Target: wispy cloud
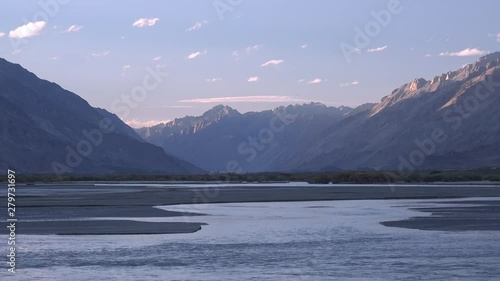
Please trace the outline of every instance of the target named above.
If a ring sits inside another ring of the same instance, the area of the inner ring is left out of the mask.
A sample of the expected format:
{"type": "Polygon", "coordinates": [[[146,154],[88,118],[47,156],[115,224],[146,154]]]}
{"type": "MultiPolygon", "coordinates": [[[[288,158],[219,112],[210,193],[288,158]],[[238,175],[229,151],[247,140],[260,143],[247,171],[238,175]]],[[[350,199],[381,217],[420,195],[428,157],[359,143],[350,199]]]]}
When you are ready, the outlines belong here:
{"type": "Polygon", "coordinates": [[[128,65],[124,65],[122,68],[122,73],[124,73],[128,70],[131,69],[131,65],[127,64],[128,65]]]}
{"type": "Polygon", "coordinates": [[[245,52],[248,54],[252,53],[252,52],[260,50],[262,47],[263,46],[256,44],[258,45],[249,46],[245,48],[245,52]]]}
{"type": "Polygon", "coordinates": [[[153,61],[157,61],[161,60],[162,57],[160,56],[156,56],[158,57],[155,57],[154,56],[153,61]]]}
{"type": "Polygon", "coordinates": [[[9,32],[9,37],[11,38],[18,39],[27,38],[39,35],[46,26],[46,22],[42,21],[37,21],[39,22],[30,22],[25,25],[18,27],[15,29],[9,32]]]}
{"type": "Polygon", "coordinates": [[[208,53],[207,52],[206,50],[202,51],[199,51],[192,53],[187,56],[187,59],[191,60],[192,59],[199,57],[200,55],[204,55],[208,53]]]}
{"type": "Polygon", "coordinates": [[[304,49],[308,47],[308,44],[303,44],[303,46],[302,44],[300,48],[304,49]]]}
{"type": "Polygon", "coordinates": [[[251,82],[256,82],[260,80],[258,76],[253,76],[247,79],[249,80],[246,81],[251,82]]]}
{"type": "Polygon", "coordinates": [[[193,108],[193,106],[187,105],[161,105],[157,106],[147,106],[147,108],[165,108],[178,109],[193,108]]]}
{"type": "Polygon", "coordinates": [[[131,120],[125,121],[126,124],[133,128],[139,129],[138,128],[150,127],[163,123],[167,123],[171,121],[172,120],[155,120],[141,121],[137,119],[133,119],[131,120]]]}
{"type": "Polygon", "coordinates": [[[205,25],[209,23],[207,20],[205,20],[201,22],[197,22],[192,26],[185,31],[188,31],[189,32],[200,29],[201,28],[205,25]]]}
{"type": "Polygon", "coordinates": [[[388,46],[387,45],[385,46],[372,49],[368,49],[367,51],[368,53],[381,52],[387,49],[388,46]]]}
{"type": "Polygon", "coordinates": [[[306,83],[308,84],[318,84],[323,82],[323,80],[319,78],[318,78],[311,80],[306,83]]]}
{"type": "Polygon", "coordinates": [[[493,33],[488,33],[488,37],[496,38],[496,41],[500,42],[500,33],[497,34],[493,33]]]}
{"type": "Polygon", "coordinates": [[[150,27],[155,25],[159,20],[159,18],[141,18],[137,20],[132,24],[135,27],[150,27]]]}
{"type": "Polygon", "coordinates": [[[309,80],[305,79],[301,79],[296,82],[300,83],[313,84],[318,84],[326,81],[328,80],[320,78],[316,78],[314,79],[309,80]]]}
{"type": "Polygon", "coordinates": [[[67,29],[62,32],[66,33],[73,32],[77,32],[81,30],[82,28],[83,30],[83,26],[73,25],[71,25],[71,26],[67,28],[67,29]]]}
{"type": "Polygon", "coordinates": [[[481,56],[490,53],[490,51],[482,50],[475,48],[468,48],[461,51],[455,52],[443,52],[438,55],[441,56],[455,56],[459,57],[474,56],[481,56]]]}
{"type": "Polygon", "coordinates": [[[341,82],[340,87],[344,88],[342,87],[346,87],[358,85],[361,83],[358,81],[353,81],[351,82],[342,83],[341,82]]]}
{"type": "Polygon", "coordinates": [[[0,38],[5,36],[5,33],[1,32],[0,33],[0,38]]]}
{"type": "Polygon", "coordinates": [[[274,66],[284,63],[284,60],[271,60],[269,61],[268,61],[262,64],[261,67],[265,67],[273,65],[274,66]]]}
{"type": "Polygon", "coordinates": [[[109,50],[105,51],[96,53],[92,53],[91,56],[94,57],[102,57],[107,56],[111,54],[111,51],[109,50]]]}
{"type": "Polygon", "coordinates": [[[195,99],[181,100],[177,102],[186,103],[254,103],[258,102],[269,103],[304,102],[309,102],[309,100],[302,99],[290,96],[240,96],[238,97],[219,97],[213,98],[195,99]]]}
{"type": "Polygon", "coordinates": [[[248,46],[243,49],[239,50],[235,50],[232,52],[232,56],[236,58],[238,58],[243,54],[250,54],[260,50],[262,47],[263,46],[259,44],[255,44],[257,45],[248,46]]]}
{"type": "Polygon", "coordinates": [[[52,61],[59,60],[60,60],[60,57],[58,56],[52,56],[54,57],[50,57],[49,60],[54,60],[52,61]]]}
{"type": "Polygon", "coordinates": [[[205,80],[206,82],[210,82],[212,83],[222,81],[222,78],[210,78],[205,80]]]}

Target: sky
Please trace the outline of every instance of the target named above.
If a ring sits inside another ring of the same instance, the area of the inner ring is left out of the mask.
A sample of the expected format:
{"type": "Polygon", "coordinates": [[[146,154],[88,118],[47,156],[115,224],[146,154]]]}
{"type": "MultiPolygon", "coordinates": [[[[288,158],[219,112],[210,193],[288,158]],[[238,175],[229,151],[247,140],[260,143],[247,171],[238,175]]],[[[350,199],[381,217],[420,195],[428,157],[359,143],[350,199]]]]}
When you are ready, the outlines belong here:
{"type": "Polygon", "coordinates": [[[473,62],[482,55],[500,50],[500,1],[424,0],[335,0],[178,0],[125,1],[67,0],[11,1],[2,0],[0,5],[3,11],[0,21],[0,57],[23,66],[41,78],[55,82],[85,99],[93,106],[104,108],[116,114],[133,127],[147,126],[187,115],[198,115],[219,104],[226,104],[242,112],[266,110],[282,105],[321,102],[331,106],[355,106],[380,100],[394,89],[419,77],[428,79],[473,62]]]}

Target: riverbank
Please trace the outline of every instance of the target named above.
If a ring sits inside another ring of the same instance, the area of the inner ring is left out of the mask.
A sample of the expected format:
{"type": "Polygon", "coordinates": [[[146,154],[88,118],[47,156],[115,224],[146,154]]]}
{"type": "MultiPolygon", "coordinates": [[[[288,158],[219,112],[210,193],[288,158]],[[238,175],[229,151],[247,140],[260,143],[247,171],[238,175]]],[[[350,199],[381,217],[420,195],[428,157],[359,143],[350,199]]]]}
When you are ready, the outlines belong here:
{"type": "Polygon", "coordinates": [[[136,184],[132,185],[110,184],[96,186],[96,182],[83,184],[55,184],[18,186],[16,202],[19,234],[71,234],[75,235],[96,234],[148,234],[191,233],[201,229],[203,223],[196,223],[192,217],[189,223],[164,223],[144,222],[138,223],[132,218],[170,217],[175,216],[193,216],[201,214],[171,212],[160,210],[153,207],[163,205],[218,203],[303,201],[402,199],[427,199],[481,197],[500,197],[500,186],[496,185],[334,185],[280,184],[265,185],[249,184],[235,185],[160,185],[136,184]],[[114,217],[114,221],[91,220],[81,221],[85,219],[99,218],[114,217]]]}

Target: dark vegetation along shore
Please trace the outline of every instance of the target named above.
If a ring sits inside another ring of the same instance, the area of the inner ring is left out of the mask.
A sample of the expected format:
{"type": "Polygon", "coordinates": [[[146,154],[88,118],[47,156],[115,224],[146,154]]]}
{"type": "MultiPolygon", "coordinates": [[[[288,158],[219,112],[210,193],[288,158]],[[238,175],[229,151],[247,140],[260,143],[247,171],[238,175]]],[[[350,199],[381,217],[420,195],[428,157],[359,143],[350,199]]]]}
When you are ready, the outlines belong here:
{"type": "MultiPolygon", "coordinates": [[[[476,182],[483,181],[500,182],[500,169],[494,168],[483,168],[485,169],[461,170],[440,170],[416,171],[410,174],[403,174],[397,171],[375,171],[373,170],[321,172],[309,173],[282,173],[278,172],[268,173],[228,174],[217,173],[194,175],[158,175],[138,174],[116,175],[65,175],[61,177],[50,175],[24,175],[18,178],[18,182],[63,182],[86,181],[166,181],[211,182],[217,181],[222,182],[302,182],[328,184],[329,183],[339,184],[343,183],[364,184],[407,183],[463,182],[476,182]]],[[[5,176],[1,180],[6,181],[5,176]]]]}
{"type": "MultiPolygon", "coordinates": [[[[424,199],[480,197],[500,197],[500,186],[488,184],[478,185],[469,184],[465,185],[355,185],[289,185],[285,184],[263,185],[250,184],[238,185],[199,185],[193,186],[178,184],[171,184],[163,186],[141,183],[126,185],[120,183],[108,184],[89,182],[85,183],[19,184],[16,191],[16,210],[19,221],[17,229],[19,234],[97,235],[102,234],[148,234],[191,233],[200,230],[204,224],[196,222],[199,214],[171,212],[161,210],[153,207],[161,205],[215,203],[307,201],[338,200],[392,199],[424,199]],[[184,216],[183,222],[155,222],[135,221],[139,218],[164,217],[175,217],[184,216]]],[[[488,213],[498,215],[498,205],[488,211],[474,213],[479,217],[488,213]]],[[[390,222],[386,226],[408,227],[402,223],[390,222]]],[[[445,229],[450,220],[441,219],[439,223],[445,229]]],[[[410,228],[433,229],[429,227],[410,225],[410,228]]],[[[6,219],[5,214],[0,214],[0,219],[6,219]]],[[[498,225],[498,221],[489,221],[498,225]]]]}

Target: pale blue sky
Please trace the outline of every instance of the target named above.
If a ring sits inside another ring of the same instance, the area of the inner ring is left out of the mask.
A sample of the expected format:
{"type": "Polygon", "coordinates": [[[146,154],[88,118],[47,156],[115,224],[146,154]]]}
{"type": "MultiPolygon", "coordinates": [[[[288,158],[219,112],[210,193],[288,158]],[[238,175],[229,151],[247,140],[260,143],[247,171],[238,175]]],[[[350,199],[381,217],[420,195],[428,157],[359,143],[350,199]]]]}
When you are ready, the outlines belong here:
{"type": "Polygon", "coordinates": [[[308,1],[264,0],[112,1],[42,0],[38,1],[1,1],[2,16],[0,23],[0,57],[22,65],[42,78],[53,81],[85,98],[91,105],[105,108],[118,114],[126,121],[142,122],[167,120],[188,115],[198,115],[220,103],[228,104],[242,112],[267,109],[282,105],[307,101],[318,101],[333,105],[354,106],[368,102],[377,102],[395,88],[418,77],[430,78],[474,61],[483,53],[500,50],[500,2],[495,0],[476,1],[432,0],[415,1],[401,0],[399,5],[393,0],[354,1],[350,0],[335,1],[325,0],[308,1]],[[112,104],[140,84],[147,73],[146,67],[154,68],[159,67],[170,75],[126,114],[118,112],[112,104]],[[363,29],[376,21],[371,11],[378,12],[382,10],[392,15],[391,19],[362,46],[355,45],[356,27],[363,29]],[[343,42],[359,49],[347,60],[340,47],[343,42]],[[40,3],[59,3],[57,8],[45,9],[40,3]],[[24,28],[16,29],[31,22],[44,22],[24,28]],[[132,26],[142,17],[144,27],[132,26]],[[396,5],[397,9],[390,10],[387,5],[396,5]]]}

